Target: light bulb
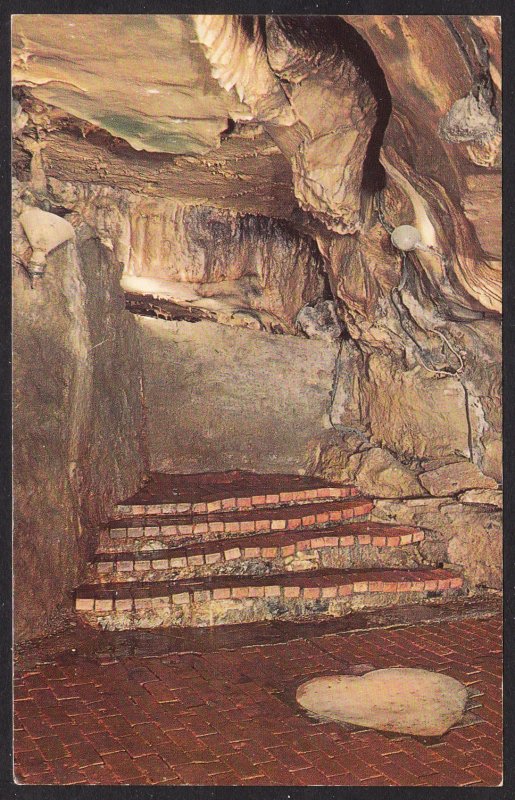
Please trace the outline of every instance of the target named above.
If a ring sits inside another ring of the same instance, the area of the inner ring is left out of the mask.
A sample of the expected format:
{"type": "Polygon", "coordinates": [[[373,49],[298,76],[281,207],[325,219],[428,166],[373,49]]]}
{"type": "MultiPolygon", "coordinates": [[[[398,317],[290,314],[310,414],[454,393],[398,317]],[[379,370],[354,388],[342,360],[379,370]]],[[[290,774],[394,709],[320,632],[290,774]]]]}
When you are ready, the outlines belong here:
{"type": "Polygon", "coordinates": [[[414,227],[410,225],[401,225],[396,227],[391,234],[391,241],[396,248],[405,251],[410,251],[420,246],[421,244],[421,237],[419,231],[414,227]]]}

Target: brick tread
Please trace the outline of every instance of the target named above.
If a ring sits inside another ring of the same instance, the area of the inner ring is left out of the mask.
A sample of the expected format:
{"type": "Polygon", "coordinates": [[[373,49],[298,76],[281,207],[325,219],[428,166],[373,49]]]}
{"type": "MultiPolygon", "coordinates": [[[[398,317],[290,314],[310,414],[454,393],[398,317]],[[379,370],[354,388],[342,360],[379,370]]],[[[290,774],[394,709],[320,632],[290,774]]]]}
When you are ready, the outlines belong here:
{"type": "Polygon", "coordinates": [[[219,473],[176,474],[152,472],[145,485],[132,496],[123,501],[120,505],[187,504],[205,503],[236,498],[241,499],[296,492],[309,492],[330,487],[337,488],[355,488],[341,482],[308,476],[275,473],[271,474],[262,474],[249,471],[235,470],[219,473]]]}
{"type": "Polygon", "coordinates": [[[327,523],[345,518],[345,512],[349,512],[349,517],[368,513],[373,507],[373,501],[369,498],[359,496],[342,500],[270,508],[200,514],[186,515],[139,515],[110,520],[107,527],[112,531],[127,528],[160,527],[192,527],[222,522],[224,526],[230,525],[237,526],[245,523],[288,522],[300,522],[296,527],[327,523]],[[312,522],[304,521],[311,518],[312,522]]]}
{"type": "Polygon", "coordinates": [[[97,552],[92,561],[97,563],[116,562],[159,561],[202,557],[203,564],[207,555],[228,553],[231,560],[238,557],[247,558],[267,558],[292,554],[299,551],[329,547],[349,547],[359,545],[371,545],[379,547],[395,547],[412,544],[423,540],[425,534],[417,528],[409,526],[396,526],[378,522],[359,522],[330,526],[320,529],[297,530],[293,532],[281,531],[262,534],[251,534],[241,537],[214,540],[154,550],[111,552],[97,552]],[[241,552],[235,555],[236,549],[241,552]]]}
{"type": "MultiPolygon", "coordinates": [[[[266,587],[279,587],[280,594],[290,587],[297,587],[300,593],[312,599],[325,596],[324,590],[336,589],[338,594],[373,592],[437,591],[460,588],[463,582],[458,573],[444,569],[421,568],[413,570],[392,569],[344,570],[327,568],[302,572],[263,576],[220,575],[201,578],[193,578],[174,581],[156,581],[152,583],[134,582],[111,584],[84,584],[75,591],[76,601],[94,599],[96,609],[97,601],[110,601],[113,608],[115,600],[150,598],[169,598],[173,596],[188,596],[186,602],[191,602],[197,592],[203,601],[217,598],[213,593],[219,590],[229,590],[229,596],[242,597],[241,589],[258,590],[263,586],[263,595],[251,593],[249,596],[265,596],[266,587]]],[[[107,610],[104,603],[100,603],[98,610],[107,610]]],[[[87,610],[78,602],[79,610],[87,610]]]]}
{"type": "Polygon", "coordinates": [[[212,501],[201,501],[194,503],[175,503],[163,502],[157,503],[119,504],[115,513],[115,519],[133,516],[160,516],[164,514],[173,514],[181,517],[201,513],[226,512],[264,508],[284,507],[292,504],[303,505],[308,502],[315,503],[358,496],[362,493],[356,488],[351,486],[339,487],[329,486],[318,489],[287,492],[273,494],[224,498],[212,501]]]}

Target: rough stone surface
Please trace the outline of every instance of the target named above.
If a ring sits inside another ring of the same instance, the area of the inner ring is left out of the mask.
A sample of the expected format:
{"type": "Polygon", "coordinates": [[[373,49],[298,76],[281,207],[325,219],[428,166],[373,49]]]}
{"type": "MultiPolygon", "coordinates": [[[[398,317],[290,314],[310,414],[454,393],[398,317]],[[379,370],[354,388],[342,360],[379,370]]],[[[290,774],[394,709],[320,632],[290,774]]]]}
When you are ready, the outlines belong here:
{"type": "Polygon", "coordinates": [[[301,685],[297,691],[296,699],[305,709],[319,717],[379,730],[422,736],[441,736],[463,717],[467,699],[467,690],[464,685],[449,676],[420,669],[391,668],[371,671],[359,677],[340,675],[313,679],[301,685]]]}
{"type": "Polygon", "coordinates": [[[451,563],[459,567],[471,588],[482,587],[501,589],[503,584],[502,536],[502,511],[459,502],[451,498],[420,498],[399,501],[387,500],[378,500],[370,518],[378,520],[418,526],[426,532],[425,540],[420,545],[420,551],[428,563],[451,563]]]}
{"type": "Polygon", "coordinates": [[[483,475],[474,463],[466,461],[451,463],[423,473],[419,477],[420,483],[432,496],[449,496],[468,489],[497,489],[496,481],[483,475]]]}
{"type": "Polygon", "coordinates": [[[237,99],[236,94],[224,92],[210,75],[208,65],[195,41],[195,33],[191,19],[186,15],[117,15],[75,14],[37,15],[17,15],[13,28],[14,61],[13,68],[16,83],[31,82],[34,96],[47,103],[63,109],[129,141],[135,149],[171,153],[202,152],[217,142],[227,126],[228,117],[236,118],[249,112],[237,99]],[[142,52],[151,52],[151,62],[141,63],[142,52]],[[24,58],[24,52],[31,52],[30,68],[24,58]],[[113,72],[113,58],[117,66],[113,72]]]}
{"type": "MultiPolygon", "coordinates": [[[[51,179],[51,187],[55,200],[83,218],[96,230],[124,267],[124,286],[134,291],[167,297],[215,311],[225,321],[247,311],[255,317],[255,323],[294,333],[296,316],[306,303],[317,301],[323,294],[322,260],[314,242],[309,236],[299,234],[289,223],[260,216],[244,215],[199,204],[186,205],[175,199],[154,198],[144,194],[97,186],[66,183],[51,179]]],[[[328,313],[333,328],[338,322],[328,313]]]]}
{"type": "Polygon", "coordinates": [[[123,309],[123,298],[119,285],[120,270],[90,231],[78,230],[77,249],[72,243],[57,249],[48,258],[46,274],[37,289],[31,290],[26,272],[17,265],[13,278],[14,517],[14,599],[16,635],[19,640],[44,633],[61,604],[70,604],[70,591],[77,583],[92,543],[91,536],[98,522],[105,520],[119,498],[138,487],[146,465],[142,440],[141,370],[135,321],[123,309]]]}
{"type": "Polygon", "coordinates": [[[468,455],[469,450],[468,427],[465,394],[461,383],[456,378],[431,376],[419,367],[406,371],[398,368],[388,357],[376,353],[367,360],[369,381],[363,385],[363,393],[366,404],[373,439],[399,454],[415,455],[420,458],[444,456],[453,453],[468,455]]]}
{"type": "Polygon", "coordinates": [[[270,336],[265,333],[226,327],[207,322],[193,323],[156,320],[142,317],[139,321],[142,343],[145,399],[152,470],[161,471],[190,472],[245,468],[260,472],[298,472],[303,468],[310,442],[321,436],[329,426],[328,415],[333,368],[337,347],[326,342],[287,336],[270,336]]]}
{"type": "Polygon", "coordinates": [[[464,492],[459,497],[459,502],[467,504],[479,504],[490,505],[499,508],[503,508],[503,496],[502,491],[489,489],[471,489],[464,492]]]}
{"type": "Polygon", "coordinates": [[[419,496],[424,493],[414,472],[400,462],[386,450],[375,447],[353,455],[349,458],[348,468],[357,486],[366,494],[376,497],[400,497],[419,496]]]}
{"type": "Polygon", "coordinates": [[[299,312],[296,319],[297,324],[305,335],[310,338],[322,339],[326,341],[333,342],[339,341],[342,335],[342,327],[338,316],[336,307],[333,301],[325,300],[320,300],[313,305],[306,305],[299,312]]]}

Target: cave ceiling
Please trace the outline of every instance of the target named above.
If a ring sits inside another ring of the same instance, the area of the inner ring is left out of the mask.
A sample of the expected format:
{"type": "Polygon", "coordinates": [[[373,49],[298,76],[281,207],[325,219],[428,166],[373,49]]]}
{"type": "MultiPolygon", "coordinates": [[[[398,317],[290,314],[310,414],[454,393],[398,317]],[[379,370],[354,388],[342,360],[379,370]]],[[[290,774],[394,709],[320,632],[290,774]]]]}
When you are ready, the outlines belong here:
{"type": "MultiPolygon", "coordinates": [[[[494,17],[363,15],[329,18],[148,15],[42,15],[16,15],[13,24],[13,81],[18,102],[29,123],[20,124],[14,156],[15,174],[34,173],[36,152],[46,178],[115,188],[141,195],[280,219],[313,236],[327,264],[334,295],[355,313],[369,315],[374,283],[385,293],[384,276],[371,274],[356,278],[368,256],[374,261],[378,240],[386,231],[375,229],[374,198],[382,191],[383,209],[392,225],[408,222],[417,225],[428,248],[416,257],[424,292],[450,306],[499,313],[501,300],[500,221],[500,22],[494,17]]],[[[384,253],[382,271],[392,273],[392,253],[380,245],[384,253]]]]}
{"type": "Polygon", "coordinates": [[[242,212],[288,217],[295,205],[289,162],[233,91],[226,92],[211,75],[210,65],[198,44],[192,20],[186,16],[157,15],[19,15],[13,26],[13,83],[28,96],[24,101],[37,117],[37,110],[45,110],[41,122],[45,132],[45,164],[49,176],[81,181],[87,173],[91,181],[158,196],[205,203],[242,212]]]}

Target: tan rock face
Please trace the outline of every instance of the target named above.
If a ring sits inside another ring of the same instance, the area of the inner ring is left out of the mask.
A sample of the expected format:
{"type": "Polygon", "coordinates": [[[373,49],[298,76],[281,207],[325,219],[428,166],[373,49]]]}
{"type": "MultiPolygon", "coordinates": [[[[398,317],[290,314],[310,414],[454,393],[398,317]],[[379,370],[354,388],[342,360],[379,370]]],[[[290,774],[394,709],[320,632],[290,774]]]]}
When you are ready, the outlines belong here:
{"type": "Polygon", "coordinates": [[[467,691],[464,685],[449,676],[420,669],[391,668],[371,671],[362,676],[334,676],[312,679],[298,688],[296,698],[298,703],[312,714],[322,718],[380,730],[422,736],[440,736],[461,720],[466,707],[467,691]]]}
{"type": "Polygon", "coordinates": [[[385,444],[396,453],[415,454],[419,457],[436,457],[454,453],[468,455],[469,447],[465,391],[457,378],[432,376],[418,366],[406,372],[390,359],[375,352],[368,360],[368,382],[362,384],[361,390],[367,407],[373,439],[385,444]]]}
{"type": "Polygon", "coordinates": [[[358,67],[341,46],[348,32],[342,20],[312,19],[308,25],[303,18],[269,16],[266,21],[266,42],[259,28],[255,25],[251,37],[245,35],[241,17],[195,16],[196,31],[212,68],[213,74],[225,88],[236,86],[240,97],[248,104],[254,117],[262,122],[292,164],[295,195],[301,207],[322,221],[329,229],[342,233],[352,233],[360,229],[360,196],[364,162],[375,119],[375,99],[369,86],[357,80],[358,67]],[[317,112],[323,106],[324,114],[317,112]]]}
{"type": "Polygon", "coordinates": [[[455,501],[448,498],[422,498],[397,501],[391,500],[378,500],[372,514],[372,519],[422,527],[426,533],[425,541],[420,545],[421,554],[431,563],[442,561],[457,565],[472,589],[479,586],[501,589],[503,582],[502,537],[502,512],[479,504],[469,504],[455,501]]]}
{"type": "Polygon", "coordinates": [[[453,463],[422,473],[419,477],[420,483],[432,496],[447,496],[455,494],[467,489],[493,489],[497,487],[496,481],[483,475],[474,463],[466,461],[453,463]]]}
{"type": "Polygon", "coordinates": [[[462,493],[459,498],[461,503],[472,504],[490,505],[499,508],[503,508],[503,498],[502,491],[500,491],[489,489],[470,489],[462,493]]]}
{"type": "Polygon", "coordinates": [[[149,446],[152,470],[171,472],[219,471],[239,468],[262,472],[296,473],[302,470],[312,440],[321,438],[329,426],[328,411],[332,372],[337,346],[324,341],[310,340],[289,336],[271,336],[263,332],[231,328],[209,322],[189,323],[140,318],[139,323],[142,349],[149,446]]]}
{"type": "Polygon", "coordinates": [[[225,317],[248,309],[263,317],[266,328],[277,327],[294,334],[297,314],[306,303],[314,302],[323,295],[322,262],[313,240],[299,233],[288,223],[200,205],[185,206],[176,200],[166,200],[105,187],[78,185],[51,180],[53,197],[85,220],[96,230],[124,266],[124,286],[129,290],[186,301],[215,311],[226,311],[225,317]]]}
{"type": "Polygon", "coordinates": [[[147,466],[143,437],[143,411],[140,391],[141,369],[135,320],[119,311],[123,301],[119,284],[120,268],[85,227],[77,231],[77,243],[61,246],[48,256],[46,275],[33,291],[23,268],[17,265],[13,277],[13,318],[14,485],[15,489],[14,532],[15,623],[18,641],[44,634],[58,608],[69,608],[71,591],[77,584],[96,526],[111,512],[116,502],[138,487],[147,466]]]}
{"type": "Polygon", "coordinates": [[[398,461],[387,451],[380,448],[372,448],[354,455],[349,459],[348,468],[355,476],[354,480],[360,489],[366,494],[376,497],[397,497],[418,496],[424,493],[413,471],[398,461]]]}
{"type": "Polygon", "coordinates": [[[13,78],[18,85],[29,84],[35,97],[98,126],[126,140],[137,150],[171,153],[203,152],[218,144],[229,117],[248,116],[248,110],[238,100],[235,94],[224,91],[210,75],[209,66],[196,42],[194,28],[188,16],[170,15],[138,15],[50,14],[36,15],[16,15],[13,25],[13,78]]]}

